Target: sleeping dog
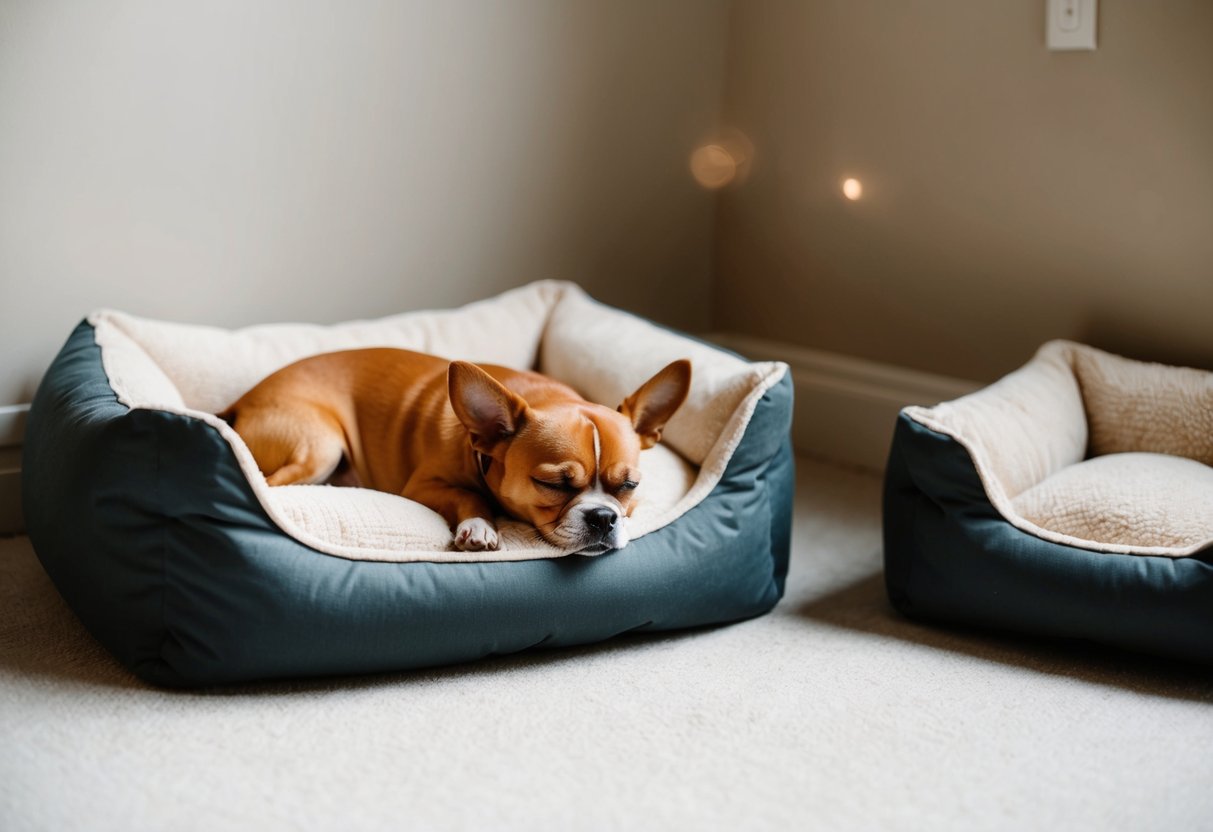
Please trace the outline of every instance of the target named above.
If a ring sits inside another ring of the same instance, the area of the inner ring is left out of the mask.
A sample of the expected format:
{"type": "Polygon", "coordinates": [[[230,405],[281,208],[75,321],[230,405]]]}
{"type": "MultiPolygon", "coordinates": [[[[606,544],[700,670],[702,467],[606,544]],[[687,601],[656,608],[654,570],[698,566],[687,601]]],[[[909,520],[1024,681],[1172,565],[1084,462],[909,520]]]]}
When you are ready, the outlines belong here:
{"type": "Polygon", "coordinates": [[[330,353],[303,359],[268,376],[220,415],[241,435],[270,485],[341,481],[400,495],[433,509],[447,520],[459,550],[493,550],[499,545],[493,507],[534,525],[546,540],[564,549],[595,554],[623,547],[629,540],[625,522],[636,506],[635,493],[640,483],[639,452],[659,442],[664,427],[688,395],[692,370],[689,360],[674,361],[643,384],[614,410],[586,401],[570,387],[538,373],[444,359],[407,350],[376,348],[330,353]]]}

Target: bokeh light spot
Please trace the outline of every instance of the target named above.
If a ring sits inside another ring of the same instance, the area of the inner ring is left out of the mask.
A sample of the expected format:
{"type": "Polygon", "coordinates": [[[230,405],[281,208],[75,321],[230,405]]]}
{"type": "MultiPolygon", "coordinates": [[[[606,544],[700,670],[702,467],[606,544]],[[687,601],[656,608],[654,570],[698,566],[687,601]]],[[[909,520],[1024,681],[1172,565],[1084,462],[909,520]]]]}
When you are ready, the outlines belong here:
{"type": "Polygon", "coordinates": [[[732,182],[737,173],[738,162],[726,148],[718,144],[706,144],[696,149],[691,155],[690,166],[693,177],[702,186],[709,189],[718,189],[732,182]]]}

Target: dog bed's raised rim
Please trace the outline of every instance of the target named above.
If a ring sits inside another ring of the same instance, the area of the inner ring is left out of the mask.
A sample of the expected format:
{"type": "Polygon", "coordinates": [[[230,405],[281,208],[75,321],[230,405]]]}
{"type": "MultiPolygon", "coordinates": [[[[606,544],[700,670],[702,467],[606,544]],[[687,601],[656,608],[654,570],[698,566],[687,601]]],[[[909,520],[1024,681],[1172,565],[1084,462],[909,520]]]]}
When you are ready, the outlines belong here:
{"type": "Polygon", "coordinates": [[[572,283],[541,281],[459,309],[411,313],[334,325],[272,324],[233,330],[152,320],[105,308],[89,315],[107,377],[120,403],[130,408],[160,410],[202,420],[226,439],[262,507],[283,532],[321,553],[354,560],[468,562],[524,560],[572,555],[538,539],[530,526],[500,517],[501,549],[491,552],[454,551],[445,522],[428,508],[396,496],[363,489],[341,489],[329,486],[269,487],[244,442],[226,422],[213,415],[270,372],[306,355],[365,346],[394,346],[473,361],[537,369],[574,386],[589,399],[612,405],[667,362],[689,356],[695,369],[691,395],[666,428],[663,444],[642,453],[641,465],[650,494],[650,511],[642,504],[632,519],[633,540],[664,527],[704,500],[719,483],[761,397],[783,377],[787,366],[777,362],[751,363],[594,301],[572,283]],[[603,355],[612,357],[608,367],[601,367],[603,355]],[[654,493],[664,488],[659,507],[654,493]]]}
{"type": "MultiPolygon", "coordinates": [[[[1063,470],[1089,459],[1122,454],[1172,455],[1208,466],[1213,459],[1213,372],[1136,361],[1068,340],[1056,340],[1045,343],[1027,364],[989,386],[961,398],[931,407],[908,407],[902,412],[915,422],[955,440],[968,452],[992,506],[1013,526],[1036,537],[1056,543],[1097,552],[1178,558],[1198,554],[1213,546],[1213,535],[1202,533],[1183,546],[1117,542],[1046,528],[1024,515],[1017,505],[1018,498],[1063,470]]],[[[1204,491],[1173,510],[1190,513],[1213,509],[1204,491]]]]}

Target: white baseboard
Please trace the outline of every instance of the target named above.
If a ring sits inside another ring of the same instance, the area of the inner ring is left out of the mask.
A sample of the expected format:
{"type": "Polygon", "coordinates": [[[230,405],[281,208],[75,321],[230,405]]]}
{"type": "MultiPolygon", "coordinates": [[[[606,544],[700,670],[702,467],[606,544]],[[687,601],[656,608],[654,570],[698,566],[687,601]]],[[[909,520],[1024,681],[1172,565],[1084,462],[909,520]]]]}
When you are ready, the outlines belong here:
{"type": "Polygon", "coordinates": [[[24,528],[21,494],[21,445],[24,438],[25,426],[29,408],[28,404],[0,406],[0,535],[20,533],[24,528]]]}
{"type": "Polygon", "coordinates": [[[980,388],[982,384],[735,333],[719,333],[709,336],[710,340],[754,360],[780,360],[790,365],[794,387],[795,403],[792,431],[793,444],[799,452],[879,471],[885,466],[896,418],[901,408],[912,404],[931,405],[959,397],[980,388]]]}

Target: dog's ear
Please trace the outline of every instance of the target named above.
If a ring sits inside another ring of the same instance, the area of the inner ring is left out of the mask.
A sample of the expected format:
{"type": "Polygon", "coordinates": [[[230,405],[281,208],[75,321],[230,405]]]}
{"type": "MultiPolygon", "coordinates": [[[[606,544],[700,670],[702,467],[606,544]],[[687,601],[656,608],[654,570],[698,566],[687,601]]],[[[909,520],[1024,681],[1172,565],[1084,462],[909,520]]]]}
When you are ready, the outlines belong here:
{"type": "Polygon", "coordinates": [[[451,404],[456,415],[469,432],[473,447],[487,455],[501,442],[513,436],[521,426],[527,410],[527,402],[507,389],[482,369],[468,362],[452,361],[448,369],[448,392],[451,404]]]}
{"type": "Polygon", "coordinates": [[[630,420],[641,440],[642,449],[650,448],[660,441],[664,426],[686,399],[691,385],[691,364],[689,360],[683,359],[671,363],[647,381],[618,407],[618,411],[630,420]]]}

